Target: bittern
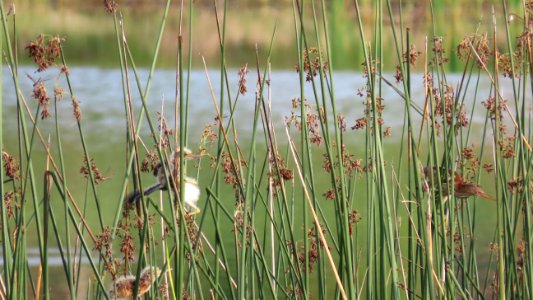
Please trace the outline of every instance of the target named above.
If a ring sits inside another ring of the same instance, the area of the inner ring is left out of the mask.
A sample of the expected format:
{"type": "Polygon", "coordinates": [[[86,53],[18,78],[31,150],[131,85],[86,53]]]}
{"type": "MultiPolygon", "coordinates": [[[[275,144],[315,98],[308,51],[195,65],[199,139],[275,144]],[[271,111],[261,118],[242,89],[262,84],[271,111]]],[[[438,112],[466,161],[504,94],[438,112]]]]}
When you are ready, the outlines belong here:
{"type": "MultiPolygon", "coordinates": [[[[198,202],[200,195],[200,190],[197,181],[193,178],[184,176],[184,199],[183,203],[190,209],[189,214],[198,214],[200,211],[196,204],[198,202]]],[[[153,175],[157,178],[157,182],[144,190],[143,195],[147,196],[154,192],[159,190],[163,191],[167,190],[167,178],[165,173],[165,169],[161,163],[158,163],[153,171],[153,175]]],[[[171,154],[170,164],[166,163],[169,178],[172,179],[177,190],[179,190],[181,173],[179,170],[180,151],[178,149],[171,154]]],[[[135,191],[128,197],[127,201],[130,205],[136,202],[141,198],[141,191],[135,191]]],[[[185,160],[202,157],[200,155],[193,154],[191,150],[183,148],[185,160]]]]}

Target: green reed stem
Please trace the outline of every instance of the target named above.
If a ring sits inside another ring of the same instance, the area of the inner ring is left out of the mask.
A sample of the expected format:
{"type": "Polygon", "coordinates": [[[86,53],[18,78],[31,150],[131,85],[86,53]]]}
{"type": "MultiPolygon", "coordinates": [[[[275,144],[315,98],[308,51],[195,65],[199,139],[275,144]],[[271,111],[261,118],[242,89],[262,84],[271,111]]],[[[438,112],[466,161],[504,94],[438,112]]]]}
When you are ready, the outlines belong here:
{"type": "MultiPolygon", "coordinates": [[[[4,291],[6,295],[9,295],[12,290],[12,282],[9,278],[9,274],[11,274],[12,263],[11,244],[11,239],[9,235],[9,228],[7,216],[7,209],[5,201],[0,201],[1,217],[2,246],[3,269],[4,274],[2,282],[4,283],[5,287],[4,291]]],[[[0,95],[0,145],[3,145],[3,134],[4,130],[3,125],[4,124],[3,119],[3,72],[0,72],[0,95]]],[[[5,191],[4,182],[4,173],[3,170],[0,174],[0,195],[4,195],[5,191]]],[[[0,166],[4,166],[3,155],[3,148],[0,157],[0,166]]],[[[0,39],[0,49],[4,50],[4,43],[2,39],[0,39]]],[[[3,70],[3,60],[0,60],[0,69],[3,70]]]]}
{"type": "MultiPolygon", "coordinates": [[[[81,117],[80,119],[76,119],[78,130],[83,148],[84,153],[84,157],[86,161],[86,167],[89,173],[89,179],[91,186],[95,202],[101,228],[103,229],[104,225],[102,214],[100,206],[100,200],[97,193],[96,185],[94,175],[91,164],[91,160],[88,149],[83,130],[81,121],[81,117]]],[[[67,72],[65,75],[70,95],[73,105],[80,105],[76,104],[78,101],[74,93],[73,87],[71,82],[69,73],[67,72]]],[[[67,67],[66,60],[62,46],[61,46],[61,59],[64,66],[67,67]]]]}
{"type": "MultiPolygon", "coordinates": [[[[22,108],[23,108],[21,91],[17,73],[15,73],[17,64],[15,60],[8,30],[7,19],[3,4],[0,2],[0,13],[2,17],[3,30],[4,30],[5,47],[7,50],[7,59],[11,70],[12,78],[15,89],[17,101],[18,112],[17,117],[21,120],[18,124],[22,136],[19,135],[20,156],[22,157],[22,147],[24,147],[24,154],[27,164],[26,170],[29,174],[29,180],[36,219],[36,228],[38,233],[38,243],[40,254],[42,260],[44,251],[43,247],[41,221],[40,215],[38,211],[38,196],[36,186],[30,149],[31,147],[28,140],[27,129],[25,118],[22,108]]],[[[24,244],[24,233],[19,232],[17,236],[23,244],[15,246],[15,257],[20,258],[21,254],[26,252],[26,248],[24,244]]],[[[21,268],[14,268],[11,272],[11,284],[14,283],[15,270],[21,270],[21,268]]],[[[14,299],[16,293],[12,291],[12,293],[8,295],[10,299],[14,299]]],[[[17,282],[22,283],[26,281],[19,277],[17,282]]],[[[22,192],[26,195],[25,191],[26,183],[22,192]]],[[[23,212],[21,220],[25,220],[23,212]]],[[[25,205],[21,205],[21,209],[24,209],[25,205]]],[[[22,158],[20,160],[22,169],[22,158]]],[[[22,272],[17,273],[22,276],[22,272]]],[[[24,182],[27,182],[26,176],[24,182]]],[[[20,226],[25,223],[19,223],[20,226]]],[[[9,249],[6,253],[10,253],[9,249]]],[[[25,290],[25,288],[21,288],[21,290],[25,290]]],[[[8,276],[9,272],[5,275],[8,276]]],[[[7,240],[10,240],[10,236],[7,240]]],[[[24,287],[23,285],[19,287],[24,287]]]]}
{"type": "MultiPolygon", "coordinates": [[[[69,288],[70,297],[74,299],[75,297],[73,270],[71,251],[70,231],[70,227],[68,219],[68,212],[71,209],[69,204],[67,198],[63,198],[64,206],[64,216],[63,220],[65,228],[66,249],[66,268],[69,272],[66,272],[67,276],[67,284],[69,288]]],[[[57,97],[54,97],[54,101],[55,129],[57,147],[58,151],[60,171],[60,175],[62,179],[62,190],[65,191],[67,190],[67,177],[65,171],[63,148],[62,144],[61,133],[59,126],[59,112],[57,108],[58,101],[57,97]]],[[[64,193],[63,196],[67,196],[64,193]]],[[[59,240],[58,236],[57,238],[58,242],[59,240]]],[[[59,248],[62,250],[62,247],[59,248]]]]}
{"type": "MultiPolygon", "coordinates": [[[[223,124],[222,117],[224,116],[225,102],[224,82],[227,78],[225,70],[226,66],[225,57],[226,30],[227,10],[227,1],[224,1],[223,16],[222,24],[220,24],[216,1],[213,0],[213,5],[215,16],[219,41],[220,57],[220,83],[219,106],[219,121],[223,124]]],[[[219,205],[217,205],[213,214],[215,226],[217,229],[215,233],[217,237],[217,242],[215,246],[215,259],[217,262],[220,258],[219,255],[219,251],[225,252],[219,240],[220,235],[219,226],[219,205]]],[[[217,149],[217,162],[219,162],[223,152],[225,132],[223,132],[223,127],[220,126],[218,130],[217,149]]],[[[220,195],[221,179],[218,169],[219,163],[217,163],[217,170],[212,178],[211,187],[215,184],[215,194],[217,197],[220,195]]],[[[215,281],[219,282],[219,275],[220,271],[217,263],[215,266],[215,281]]],[[[233,297],[235,298],[235,293],[232,287],[230,288],[233,297]]],[[[228,153],[232,154],[228,143],[228,153]]],[[[233,112],[232,110],[230,122],[233,117],[233,112]]],[[[238,261],[238,259],[236,268],[239,268],[238,261]]],[[[224,257],[224,260],[227,266],[227,261],[224,257]]]]}

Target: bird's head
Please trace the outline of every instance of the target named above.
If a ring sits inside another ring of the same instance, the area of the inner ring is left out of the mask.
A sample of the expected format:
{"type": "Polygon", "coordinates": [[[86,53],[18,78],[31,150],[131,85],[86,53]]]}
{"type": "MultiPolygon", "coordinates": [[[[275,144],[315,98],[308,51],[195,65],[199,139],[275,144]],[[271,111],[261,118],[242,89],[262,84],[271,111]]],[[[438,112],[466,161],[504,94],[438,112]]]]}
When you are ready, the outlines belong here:
{"type": "Polygon", "coordinates": [[[203,156],[200,154],[195,154],[188,148],[184,147],[181,149],[180,148],[178,147],[173,153],[171,159],[177,161],[179,160],[181,156],[181,151],[179,150],[183,150],[183,156],[185,160],[199,158],[203,156]]]}

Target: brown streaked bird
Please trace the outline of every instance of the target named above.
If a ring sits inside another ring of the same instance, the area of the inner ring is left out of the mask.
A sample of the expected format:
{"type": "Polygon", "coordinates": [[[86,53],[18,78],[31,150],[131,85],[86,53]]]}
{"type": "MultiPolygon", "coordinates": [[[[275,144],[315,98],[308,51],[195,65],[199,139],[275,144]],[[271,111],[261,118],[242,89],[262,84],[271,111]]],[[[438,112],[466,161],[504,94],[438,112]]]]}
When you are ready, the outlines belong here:
{"type": "Polygon", "coordinates": [[[481,186],[473,183],[468,183],[464,182],[462,177],[458,175],[455,175],[454,182],[454,196],[457,198],[467,198],[472,196],[476,196],[482,198],[493,201],[495,201],[495,199],[482,190],[481,186]]]}
{"type": "MultiPolygon", "coordinates": [[[[447,176],[445,173],[441,173],[441,178],[442,182],[441,186],[442,190],[442,194],[447,198],[448,194],[448,187],[451,182],[451,178],[453,174],[454,178],[453,183],[454,185],[454,195],[456,198],[460,198],[464,199],[473,196],[477,196],[488,200],[495,201],[495,199],[482,190],[480,185],[465,182],[461,176],[455,172],[452,172],[452,170],[448,169],[447,176]]],[[[432,181],[437,179],[437,168],[435,167],[431,168],[426,165],[423,169],[423,191],[427,192],[438,186],[432,181]]]]}
{"type": "MultiPolygon", "coordinates": [[[[133,299],[136,277],[132,275],[126,275],[117,278],[113,283],[109,289],[108,292],[110,299],[119,300],[128,300],[133,299]]],[[[139,282],[137,296],[139,297],[147,293],[150,289],[153,282],[158,278],[161,273],[161,271],[156,267],[147,266],[142,270],[139,278],[139,282]]]]}
{"type": "MultiPolygon", "coordinates": [[[[200,195],[200,189],[197,181],[193,178],[185,176],[184,179],[184,203],[192,210],[187,212],[190,214],[198,214],[200,211],[196,204],[198,202],[200,195]]],[[[162,164],[158,163],[153,171],[153,175],[157,178],[157,182],[145,189],[142,194],[147,196],[156,191],[160,190],[164,191],[167,190],[167,181],[164,169],[162,164]]],[[[169,177],[174,179],[176,185],[179,189],[180,181],[179,163],[180,157],[180,153],[179,149],[171,153],[170,163],[167,163],[167,171],[170,172],[169,177]]],[[[127,199],[127,203],[132,204],[138,201],[141,197],[141,191],[134,191],[127,199]]],[[[192,151],[187,148],[183,148],[185,160],[202,157],[201,155],[193,154],[192,151]]]]}
{"type": "MultiPolygon", "coordinates": [[[[438,168],[436,167],[424,166],[422,169],[422,188],[423,192],[427,192],[439,186],[436,183],[438,176],[437,177],[438,168]]],[[[447,190],[446,188],[447,184],[452,180],[448,179],[452,176],[452,172],[449,168],[448,171],[448,176],[445,176],[445,173],[441,173],[441,179],[442,183],[441,186],[443,190],[447,190]]]]}

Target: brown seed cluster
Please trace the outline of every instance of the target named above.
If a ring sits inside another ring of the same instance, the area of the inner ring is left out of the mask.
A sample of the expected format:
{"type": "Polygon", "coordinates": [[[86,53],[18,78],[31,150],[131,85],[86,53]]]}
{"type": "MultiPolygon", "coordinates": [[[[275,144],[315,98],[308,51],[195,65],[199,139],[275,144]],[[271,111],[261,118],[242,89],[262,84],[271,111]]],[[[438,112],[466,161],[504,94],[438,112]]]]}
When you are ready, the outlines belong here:
{"type": "MultiPolygon", "coordinates": [[[[90,161],[90,167],[93,173],[94,179],[96,184],[97,184],[110,178],[105,176],[100,172],[100,171],[96,165],[92,158],[90,161]]],[[[84,158],[84,163],[82,167],[80,169],[80,173],[84,175],[85,178],[89,178],[89,174],[90,174],[89,170],[87,166],[87,160],[88,159],[84,158]]]]}
{"type": "Polygon", "coordinates": [[[285,117],[285,122],[287,126],[289,126],[294,123],[295,128],[299,131],[301,131],[302,126],[301,125],[301,119],[298,114],[297,110],[300,106],[301,102],[301,98],[293,98],[291,101],[292,106],[291,111],[291,116],[287,117],[285,117]]]}
{"type": "Polygon", "coordinates": [[[362,160],[355,157],[355,155],[349,153],[347,149],[346,145],[343,144],[341,147],[342,162],[344,169],[345,174],[350,177],[353,173],[356,174],[360,174],[362,171],[362,160]]]}
{"type": "MultiPolygon", "coordinates": [[[[161,282],[159,285],[158,289],[159,293],[160,294],[162,299],[170,299],[168,286],[166,282],[161,282]]],[[[181,298],[184,300],[189,300],[191,299],[185,298],[181,298]]]]}
{"type": "Polygon", "coordinates": [[[521,239],[518,243],[516,248],[518,256],[523,258],[525,256],[527,249],[527,242],[523,239],[521,239]]]}
{"type": "Polygon", "coordinates": [[[519,77],[521,74],[522,61],[522,56],[519,52],[515,51],[510,54],[503,54],[498,51],[495,55],[498,63],[498,67],[502,70],[504,77],[519,77]]]}
{"type": "Polygon", "coordinates": [[[361,221],[362,217],[357,210],[352,210],[348,216],[349,224],[349,232],[352,236],[354,227],[361,221]]]}
{"type": "Polygon", "coordinates": [[[502,139],[498,140],[499,147],[502,153],[504,159],[510,159],[516,156],[515,144],[516,138],[515,136],[506,136],[502,139]]]}
{"type": "Polygon", "coordinates": [[[72,97],[73,113],[74,116],[78,123],[79,122],[81,121],[81,116],[82,116],[79,102],[76,97],[72,97]]]}
{"type": "Polygon", "coordinates": [[[456,102],[455,92],[452,86],[448,85],[443,85],[444,93],[444,100],[441,96],[441,91],[438,87],[433,87],[433,81],[430,76],[426,76],[426,80],[431,87],[431,90],[434,101],[434,114],[442,119],[441,123],[439,124],[436,118],[434,122],[434,126],[438,135],[440,135],[440,130],[444,123],[450,125],[455,121],[455,132],[458,133],[461,127],[468,127],[469,121],[464,105],[456,102]]]}
{"type": "Polygon", "coordinates": [[[60,68],[60,72],[63,74],[64,74],[68,75],[69,73],[69,69],[66,65],[62,65],[60,68]]]}
{"type": "Polygon", "coordinates": [[[396,83],[399,83],[403,81],[403,76],[402,71],[400,66],[396,66],[394,77],[396,81],[396,83]]]}
{"type": "Polygon", "coordinates": [[[507,182],[507,189],[513,194],[522,194],[524,190],[524,182],[521,177],[517,177],[512,179],[507,182]]]}
{"type": "Polygon", "coordinates": [[[372,77],[375,76],[378,67],[379,61],[380,60],[374,60],[370,61],[370,72],[368,71],[369,67],[366,61],[361,64],[363,67],[363,77],[368,79],[370,74],[372,77]]]}
{"type": "MultiPolygon", "coordinates": [[[[235,206],[235,209],[233,219],[233,227],[232,232],[237,233],[244,230],[244,220],[247,216],[245,214],[242,203],[240,203],[235,206]]],[[[250,239],[254,229],[253,228],[249,221],[248,223],[245,232],[245,247],[249,247],[250,239]]],[[[237,247],[243,247],[242,243],[239,238],[237,242],[237,247]]]]}
{"type": "MultiPolygon", "coordinates": [[[[195,246],[194,250],[198,250],[197,254],[200,255],[203,251],[203,246],[202,241],[199,237],[199,228],[195,221],[195,217],[187,213],[186,212],[185,217],[186,229],[188,233],[188,235],[190,239],[191,245],[195,246]]],[[[192,257],[190,251],[186,251],[186,258],[190,261],[192,257]]],[[[181,222],[177,221],[178,227],[180,226],[181,222]]]]}
{"type": "MultiPolygon", "coordinates": [[[[281,187],[282,181],[286,181],[291,180],[294,178],[293,172],[285,166],[285,161],[281,157],[280,153],[276,153],[270,157],[269,162],[271,166],[272,166],[274,170],[279,170],[279,175],[277,171],[273,171],[270,175],[273,181],[273,185],[277,188],[281,187]]],[[[273,192],[277,195],[277,189],[273,192]]]]}
{"type": "Polygon", "coordinates": [[[16,210],[20,209],[20,204],[16,202],[15,196],[15,192],[6,192],[4,195],[4,201],[6,209],[6,215],[8,219],[9,219],[14,216],[15,209],[16,210]]]}
{"type": "Polygon", "coordinates": [[[485,163],[484,165],[483,163],[483,169],[488,173],[492,173],[494,171],[494,167],[493,164],[489,163],[485,163]]]}
{"type": "Polygon", "coordinates": [[[282,179],[287,181],[288,180],[292,180],[294,178],[293,173],[291,170],[284,167],[283,166],[280,170],[280,172],[282,179]]]}
{"type": "Polygon", "coordinates": [[[524,265],[525,260],[526,262],[527,256],[527,251],[528,247],[527,246],[527,242],[523,239],[521,239],[518,243],[516,249],[517,255],[517,259],[516,266],[517,264],[518,275],[520,278],[520,283],[523,283],[524,265]]]}
{"type": "Polygon", "coordinates": [[[304,294],[302,290],[297,286],[292,285],[286,287],[287,294],[290,295],[290,298],[295,299],[301,299],[304,294]]]}
{"type": "MultiPolygon", "coordinates": [[[[372,135],[374,131],[372,126],[374,119],[374,109],[376,110],[377,124],[379,132],[381,131],[381,127],[385,123],[382,117],[382,114],[386,106],[383,104],[384,100],[382,97],[375,97],[375,106],[374,101],[371,96],[367,94],[366,101],[362,102],[365,106],[364,113],[365,117],[358,118],[355,122],[355,125],[350,128],[353,130],[362,129],[369,125],[371,130],[372,135]]],[[[370,90],[368,86],[366,91],[370,90]]]]}
{"type": "Polygon", "coordinates": [[[241,68],[238,73],[239,77],[239,93],[243,95],[245,95],[247,91],[246,82],[247,82],[246,77],[247,72],[248,74],[247,64],[241,68]]]}
{"type": "MultiPolygon", "coordinates": [[[[324,243],[318,238],[318,233],[314,227],[307,230],[307,237],[309,244],[307,255],[307,265],[306,262],[306,257],[305,248],[303,245],[299,247],[298,255],[298,259],[301,266],[302,271],[312,273],[314,266],[318,260],[319,256],[319,248],[324,249],[325,247],[324,243]]],[[[323,235],[326,235],[326,230],[321,226],[320,230],[321,230],[323,235]]],[[[328,246],[328,250],[332,248],[328,246]]]]}
{"type": "MultiPolygon", "coordinates": [[[[325,115],[323,107],[316,107],[312,105],[308,104],[304,101],[305,121],[305,126],[309,135],[309,142],[318,146],[322,143],[323,139],[320,128],[321,123],[325,123],[325,115]]],[[[292,105],[291,116],[285,119],[287,126],[294,124],[295,128],[300,131],[302,130],[302,118],[300,118],[302,101],[298,98],[292,98],[292,105]]]]}
{"type": "Polygon", "coordinates": [[[433,59],[433,62],[437,65],[442,65],[448,62],[449,60],[447,56],[446,55],[446,51],[444,50],[443,41],[442,37],[435,37],[433,40],[433,46],[432,50],[435,55],[433,59]]]}
{"type": "Polygon", "coordinates": [[[487,63],[492,54],[486,33],[482,35],[477,35],[465,36],[459,44],[456,49],[457,57],[461,60],[465,61],[474,58],[476,59],[478,67],[483,68],[487,63]],[[472,51],[472,47],[475,51],[475,53],[472,51]]]}
{"type": "Polygon", "coordinates": [[[388,127],[387,127],[383,134],[385,136],[383,137],[387,137],[391,136],[392,132],[392,128],[390,126],[388,127]]]}
{"type": "Polygon", "coordinates": [[[215,141],[217,137],[217,133],[213,130],[213,125],[208,123],[208,124],[205,125],[202,135],[202,140],[203,142],[207,141],[209,144],[210,145],[214,144],[215,141]]]}
{"type": "Polygon", "coordinates": [[[498,67],[503,70],[504,76],[509,77],[513,76],[517,77],[520,76],[523,70],[522,68],[524,61],[528,61],[531,51],[531,47],[533,35],[533,7],[532,1],[528,1],[525,5],[525,16],[522,20],[524,21],[523,28],[523,32],[517,36],[515,51],[507,54],[496,53],[495,57],[498,63],[498,67]]]}
{"type": "Polygon", "coordinates": [[[498,272],[493,272],[492,279],[491,277],[490,284],[490,289],[492,293],[491,292],[490,298],[494,299],[498,297],[500,286],[500,282],[498,272]]]}
{"type": "MultiPolygon", "coordinates": [[[[236,203],[237,205],[241,204],[244,200],[242,197],[239,187],[239,180],[240,176],[238,173],[238,168],[234,167],[230,156],[228,153],[224,152],[221,156],[221,165],[224,173],[224,177],[225,183],[229,185],[233,188],[235,195],[236,203]]],[[[241,161],[241,165],[245,165],[245,161],[241,161]]]]}
{"type": "Polygon", "coordinates": [[[345,115],[339,114],[337,117],[338,128],[339,128],[341,132],[345,132],[347,127],[346,120],[344,116],[345,115]]]}
{"type": "Polygon", "coordinates": [[[489,245],[489,251],[493,253],[494,254],[498,252],[499,248],[498,243],[492,242],[489,245]]]}
{"type": "Polygon", "coordinates": [[[121,239],[120,250],[124,257],[124,263],[127,264],[132,263],[134,260],[136,251],[133,236],[132,236],[130,231],[129,230],[125,230],[123,234],[120,234],[121,239]]]}
{"type": "Polygon", "coordinates": [[[323,139],[323,138],[320,133],[320,119],[323,123],[324,122],[323,115],[324,117],[323,110],[320,106],[318,112],[318,114],[311,111],[307,113],[306,124],[310,134],[310,142],[318,146],[322,143],[323,139]]]}
{"type": "Polygon", "coordinates": [[[322,168],[328,173],[330,173],[334,167],[339,167],[341,162],[344,169],[344,174],[348,176],[357,175],[363,172],[362,164],[362,160],[355,157],[355,155],[349,153],[348,149],[347,149],[346,145],[341,145],[341,159],[339,159],[338,155],[335,155],[335,160],[333,160],[333,165],[326,152],[323,155],[323,163],[322,168]]]}
{"type": "Polygon", "coordinates": [[[141,172],[154,172],[154,171],[159,163],[159,158],[157,150],[153,150],[146,153],[145,157],[141,163],[141,172]]]}
{"type": "Polygon", "coordinates": [[[461,150],[461,154],[465,159],[469,160],[473,158],[473,147],[465,147],[461,150]]]}
{"type": "Polygon", "coordinates": [[[112,247],[112,243],[111,232],[108,226],[99,234],[97,234],[94,249],[100,253],[100,256],[104,262],[104,266],[107,271],[111,274],[114,279],[116,275],[116,269],[114,264],[112,247]]]}
{"type": "Polygon", "coordinates": [[[2,157],[4,164],[4,170],[6,175],[12,179],[18,179],[19,177],[18,173],[20,168],[17,162],[14,157],[7,152],[6,151],[2,151],[2,157]]]}
{"type": "MultiPolygon", "coordinates": [[[[456,230],[453,237],[455,253],[459,256],[462,256],[463,254],[463,244],[462,239],[467,237],[463,236],[462,238],[459,230],[456,230]]],[[[464,232],[467,232],[467,230],[464,230],[464,232]]]]}
{"type": "Polygon", "coordinates": [[[489,113],[491,118],[494,119],[497,117],[500,119],[503,117],[502,112],[505,108],[507,101],[506,99],[499,99],[497,106],[496,103],[496,98],[492,96],[487,99],[488,100],[482,101],[482,105],[487,109],[489,113]]]}
{"type": "Polygon", "coordinates": [[[327,200],[335,200],[336,196],[335,191],[333,188],[331,188],[327,190],[323,195],[327,200]]]}
{"type": "Polygon", "coordinates": [[[414,44],[410,46],[409,50],[408,50],[404,53],[403,54],[404,62],[406,62],[410,63],[412,67],[415,67],[416,65],[416,61],[417,61],[420,54],[422,54],[422,52],[418,51],[417,50],[415,45],[414,44]]]}
{"type": "Polygon", "coordinates": [[[367,119],[364,117],[358,119],[356,119],[355,124],[355,125],[351,127],[352,130],[356,130],[365,128],[367,124],[367,119]]]}
{"type": "MultiPolygon", "coordinates": [[[[306,76],[306,81],[312,81],[313,77],[316,77],[319,71],[325,73],[329,68],[329,63],[321,58],[321,54],[319,52],[317,48],[311,48],[304,51],[303,71],[305,72],[306,76]]],[[[299,65],[296,66],[296,70],[299,74],[301,71],[299,65]]]]}
{"type": "Polygon", "coordinates": [[[474,153],[474,145],[470,145],[472,146],[467,146],[461,149],[461,155],[457,162],[458,168],[464,168],[466,169],[463,175],[463,177],[467,178],[472,181],[476,181],[476,175],[480,168],[481,163],[474,153]]]}
{"type": "Polygon", "coordinates": [[[168,126],[166,119],[163,115],[164,114],[157,112],[158,118],[158,126],[159,130],[162,134],[162,139],[161,137],[160,143],[162,148],[165,149],[170,145],[170,138],[173,136],[174,132],[172,128],[168,126]]]}
{"type": "Polygon", "coordinates": [[[118,6],[118,4],[113,0],[104,0],[104,8],[107,13],[111,13],[112,14],[116,13],[118,6]]]}
{"type": "Polygon", "coordinates": [[[65,92],[64,89],[58,86],[55,86],[54,89],[54,97],[56,101],[61,101],[65,92]]]}
{"type": "Polygon", "coordinates": [[[41,119],[45,119],[49,117],[50,115],[48,108],[50,100],[49,96],[47,94],[46,88],[44,82],[40,80],[39,80],[34,83],[32,97],[37,100],[41,109],[41,119]]]}
{"type": "Polygon", "coordinates": [[[40,34],[35,41],[31,41],[26,47],[27,52],[28,50],[29,55],[38,66],[38,72],[44,71],[54,64],[56,59],[58,59],[61,54],[61,44],[64,40],[56,36],[50,37],[40,34]]]}
{"type": "MultiPolygon", "coordinates": [[[[182,296],[181,299],[184,300],[192,300],[194,299],[189,293],[186,288],[183,288],[182,292],[182,296]]],[[[212,296],[211,299],[213,299],[216,297],[212,296]]]]}

